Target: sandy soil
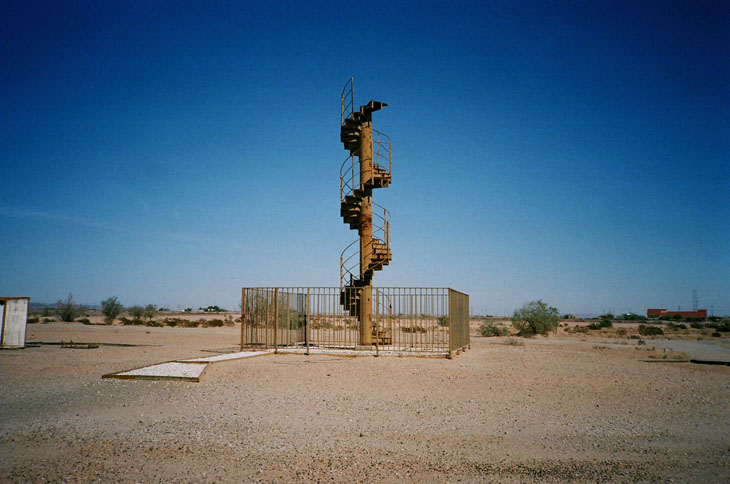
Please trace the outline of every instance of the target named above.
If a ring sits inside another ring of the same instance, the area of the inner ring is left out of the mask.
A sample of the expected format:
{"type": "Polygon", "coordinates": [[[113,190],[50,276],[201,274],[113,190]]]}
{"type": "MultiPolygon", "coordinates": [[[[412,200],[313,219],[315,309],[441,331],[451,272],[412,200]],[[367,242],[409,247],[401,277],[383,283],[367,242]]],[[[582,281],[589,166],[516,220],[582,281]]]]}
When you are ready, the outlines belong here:
{"type": "Polygon", "coordinates": [[[638,361],[651,351],[633,341],[569,335],[526,340],[472,337],[472,349],[453,359],[275,355],[211,364],[199,383],[101,379],[101,375],[159,362],[214,354],[203,350],[234,349],[239,339],[239,328],[161,328],[50,323],[29,325],[28,340],[133,343],[147,346],[104,346],[86,350],[47,345],[0,353],[0,479],[4,482],[612,482],[729,482],[730,474],[730,367],[638,361]]]}

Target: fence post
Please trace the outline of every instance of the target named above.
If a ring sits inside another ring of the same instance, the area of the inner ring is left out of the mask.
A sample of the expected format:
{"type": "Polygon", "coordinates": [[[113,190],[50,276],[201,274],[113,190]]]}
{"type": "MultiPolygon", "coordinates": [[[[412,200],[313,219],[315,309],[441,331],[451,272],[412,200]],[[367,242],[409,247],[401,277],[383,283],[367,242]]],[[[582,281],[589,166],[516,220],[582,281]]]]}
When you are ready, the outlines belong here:
{"type": "Polygon", "coordinates": [[[310,290],[311,289],[307,288],[307,298],[305,304],[305,337],[306,351],[306,355],[309,355],[309,329],[308,325],[309,315],[309,308],[310,290]]]}
{"type": "Polygon", "coordinates": [[[278,353],[277,339],[278,327],[278,288],[275,288],[274,291],[274,330],[274,337],[273,335],[274,342],[275,354],[278,353]]]}

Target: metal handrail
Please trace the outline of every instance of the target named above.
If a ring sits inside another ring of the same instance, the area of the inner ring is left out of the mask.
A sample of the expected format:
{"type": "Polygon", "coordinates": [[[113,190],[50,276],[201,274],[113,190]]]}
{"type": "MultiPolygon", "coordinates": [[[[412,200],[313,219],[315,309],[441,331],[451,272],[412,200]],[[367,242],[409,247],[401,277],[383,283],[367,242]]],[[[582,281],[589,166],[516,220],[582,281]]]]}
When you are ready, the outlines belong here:
{"type": "Polygon", "coordinates": [[[348,118],[353,113],[354,109],[354,75],[346,83],[342,91],[341,96],[341,126],[345,125],[344,124],[344,120],[348,118]]]}
{"type": "MultiPolygon", "coordinates": [[[[353,194],[355,187],[361,188],[360,167],[359,152],[355,152],[346,158],[341,165],[340,172],[340,201],[342,202],[345,196],[353,194]]],[[[386,173],[390,176],[392,172],[391,149],[391,142],[388,136],[376,130],[373,130],[373,171],[378,170],[384,170],[387,165],[386,173]]]]}

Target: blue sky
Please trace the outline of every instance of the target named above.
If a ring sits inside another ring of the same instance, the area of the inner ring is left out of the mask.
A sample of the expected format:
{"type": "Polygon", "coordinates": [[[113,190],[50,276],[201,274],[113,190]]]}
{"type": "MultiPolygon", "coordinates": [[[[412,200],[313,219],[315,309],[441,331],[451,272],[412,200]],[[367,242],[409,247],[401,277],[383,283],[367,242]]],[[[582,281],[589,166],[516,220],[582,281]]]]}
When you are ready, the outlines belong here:
{"type": "Polygon", "coordinates": [[[393,140],[393,184],[373,197],[391,211],[392,263],[373,280],[379,286],[449,286],[469,293],[474,313],[507,314],[527,301],[541,298],[565,313],[644,312],[647,307],[690,308],[692,289],[697,289],[700,306],[730,315],[730,2],[361,2],[162,2],[1,1],[0,12],[0,294],[29,297],[38,302],[54,302],[72,292],[76,300],[94,305],[113,294],[125,305],[153,303],[173,308],[214,304],[235,308],[243,285],[338,285],[340,251],[357,236],[339,218],[339,166],[347,156],[339,140],[340,89],[354,75],[356,106],[375,98],[390,105],[374,115],[374,126],[393,140]]]}

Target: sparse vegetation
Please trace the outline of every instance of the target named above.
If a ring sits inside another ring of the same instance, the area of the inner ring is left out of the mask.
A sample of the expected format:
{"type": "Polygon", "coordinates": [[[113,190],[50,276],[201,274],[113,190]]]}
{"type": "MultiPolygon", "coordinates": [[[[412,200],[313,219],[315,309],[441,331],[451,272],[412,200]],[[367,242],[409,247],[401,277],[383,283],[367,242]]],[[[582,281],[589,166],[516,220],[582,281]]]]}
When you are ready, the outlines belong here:
{"type": "Polygon", "coordinates": [[[412,325],[414,326],[405,326],[401,328],[401,331],[407,333],[425,333],[426,329],[421,326],[417,325],[412,325]]]}
{"type": "Polygon", "coordinates": [[[28,324],[35,324],[39,323],[40,318],[36,317],[32,318],[28,318],[27,321],[28,324]]]}
{"type": "Polygon", "coordinates": [[[112,324],[117,317],[123,313],[124,309],[122,305],[115,296],[106,299],[101,302],[102,310],[106,324],[112,324]]]}
{"type": "Polygon", "coordinates": [[[503,339],[503,344],[513,346],[524,346],[524,341],[519,338],[511,337],[504,340],[503,339]]]}
{"type": "Polygon", "coordinates": [[[482,336],[487,337],[493,337],[504,336],[508,334],[508,329],[501,325],[496,324],[490,321],[486,321],[480,325],[479,331],[482,336]]]}
{"type": "Polygon", "coordinates": [[[606,317],[603,317],[599,322],[595,322],[588,325],[587,328],[590,330],[599,330],[605,328],[611,328],[612,326],[612,320],[606,317]]]}
{"type": "Polygon", "coordinates": [[[152,304],[148,304],[144,309],[144,317],[150,320],[154,319],[155,316],[157,312],[157,310],[156,306],[152,304]]]}
{"type": "Polygon", "coordinates": [[[438,324],[443,327],[448,327],[450,324],[449,317],[447,316],[440,316],[438,319],[438,324]]]}
{"type": "Polygon", "coordinates": [[[67,298],[64,300],[60,300],[56,303],[58,316],[61,321],[68,322],[73,322],[78,317],[85,312],[86,308],[85,307],[74,302],[72,293],[69,293],[67,298]]]}
{"type": "Polygon", "coordinates": [[[648,325],[640,324],[638,327],[638,331],[640,335],[644,336],[663,335],[664,331],[660,327],[652,325],[648,325]]]}
{"type": "Polygon", "coordinates": [[[143,308],[139,305],[135,305],[127,309],[128,314],[134,319],[138,319],[141,320],[144,316],[145,313],[143,308]]]}
{"type": "Polygon", "coordinates": [[[537,333],[547,335],[549,331],[557,331],[558,324],[560,319],[558,309],[554,307],[549,306],[541,300],[536,301],[532,301],[523,305],[519,310],[515,310],[512,319],[512,324],[518,331],[520,335],[527,336],[537,333]]]}

